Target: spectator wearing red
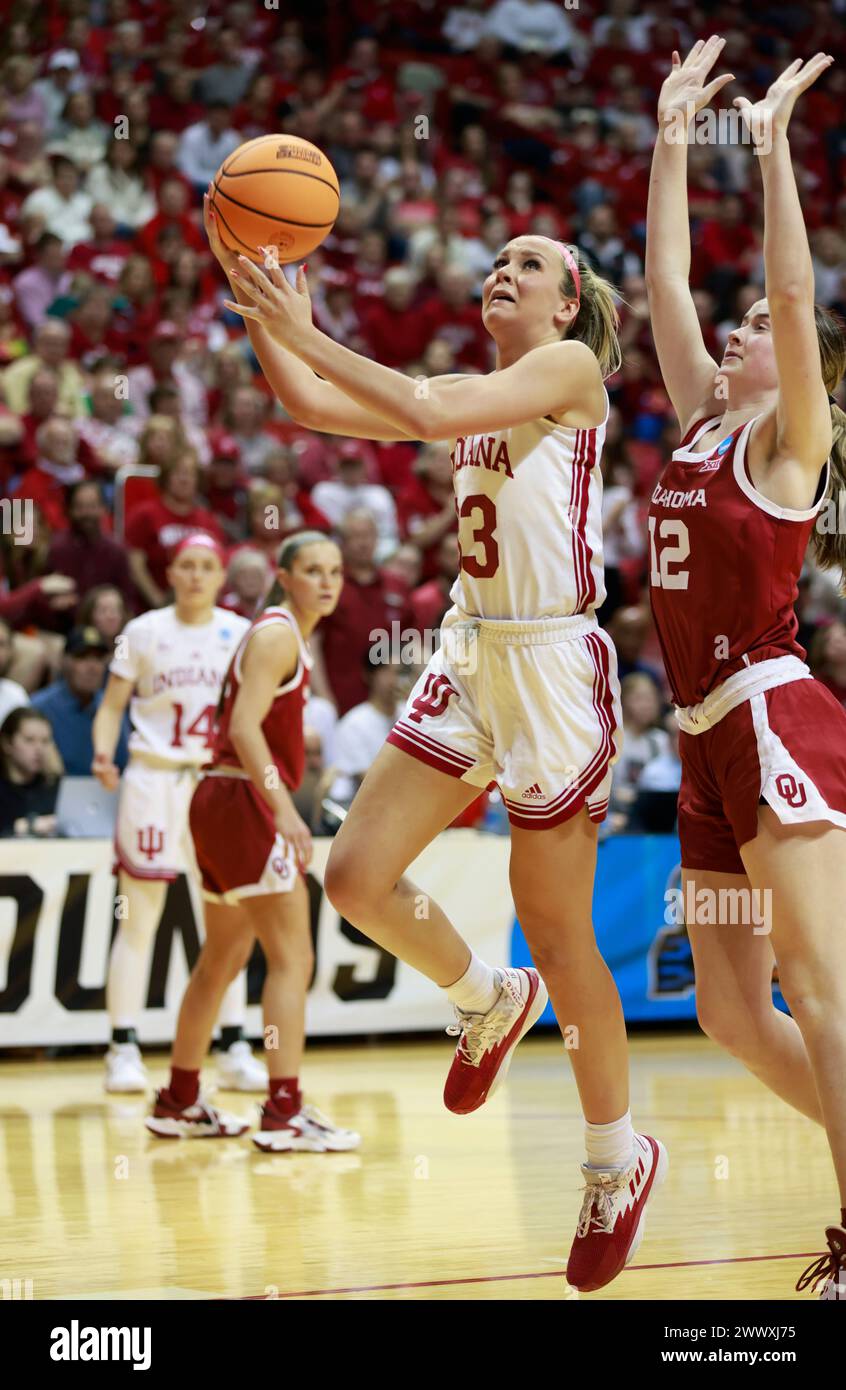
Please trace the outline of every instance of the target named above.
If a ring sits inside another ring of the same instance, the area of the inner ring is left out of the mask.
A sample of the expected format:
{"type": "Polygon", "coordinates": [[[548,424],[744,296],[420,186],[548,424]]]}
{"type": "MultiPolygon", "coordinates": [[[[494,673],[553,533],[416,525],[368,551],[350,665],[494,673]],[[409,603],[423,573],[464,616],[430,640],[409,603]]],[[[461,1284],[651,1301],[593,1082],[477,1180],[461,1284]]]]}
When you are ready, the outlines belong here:
{"type": "MultiPolygon", "coordinates": [[[[145,173],[148,185],[161,208],[161,188],[167,181],[175,181],[181,184],[190,198],[192,190],[190,184],[179,168],[177,162],[179,139],[175,129],[167,129],[157,128],[151,139],[145,173]]],[[[202,112],[199,106],[194,118],[202,112]]]]}
{"type": "Polygon", "coordinates": [[[138,506],[127,520],[125,538],[129,551],[129,564],[133,581],[150,607],[161,607],[166,600],[167,582],[166,573],[172,550],[184,537],[197,531],[205,532],[223,545],[224,537],[218,521],[201,503],[198,493],[199,468],[196,454],[190,450],[183,450],[161,467],[157,497],[138,506]]]}
{"type": "Polygon", "coordinates": [[[49,528],[54,531],[67,529],[66,496],[67,488],[84,477],[84,469],[77,459],[78,439],[76,428],[72,422],[60,416],[54,416],[41,424],[36,433],[36,464],[25,471],[15,492],[16,498],[30,500],[37,504],[49,528]]]}
{"type": "Polygon", "coordinates": [[[436,548],[436,573],[432,578],[419,586],[410,595],[407,611],[408,624],[422,634],[438,629],[445,613],[451,605],[450,591],[458,573],[461,558],[456,532],[450,532],[442,537],[436,548]]]}
{"type": "Polygon", "coordinates": [[[154,129],[159,132],[166,131],[180,135],[187,129],[203,119],[205,112],[204,106],[193,98],[194,74],[186,68],[177,68],[166,80],[164,93],[153,93],[150,103],[150,119],[154,129]]]}
{"type": "Polygon", "coordinates": [[[341,442],[336,452],[334,477],[320,482],[313,489],[313,502],[324,514],[335,529],[339,530],[348,514],[364,510],[370,513],[376,523],[378,535],[377,555],[382,558],[395,550],[398,539],[398,527],[395,503],[388,490],[380,484],[367,481],[366,472],[366,454],[357,440],[349,439],[341,442]]]}
{"type": "Polygon", "coordinates": [[[59,379],[55,370],[44,364],[32,377],[29,383],[25,413],[17,417],[22,424],[23,436],[18,447],[20,461],[28,466],[35,464],[37,454],[36,445],[36,434],[39,428],[56,413],[59,403],[59,379]]]}
{"type": "Polygon", "coordinates": [[[111,331],[113,295],[112,288],[103,284],[95,284],[84,294],[68,320],[71,331],[68,355],[87,372],[93,370],[102,359],[120,352],[120,338],[111,331]]]}
{"type": "Polygon", "coordinates": [[[354,281],[351,273],[327,266],[321,272],[312,300],[314,322],[321,331],[334,340],[360,352],[364,344],[361,332],[361,319],[355,306],[353,289],[354,281]]]}
{"type": "Polygon", "coordinates": [[[11,183],[11,166],[6,154],[2,153],[0,157],[0,223],[5,224],[11,234],[13,234],[19,219],[20,208],[25,194],[11,183]]]}
{"type": "Polygon", "coordinates": [[[429,443],[421,450],[414,468],[415,478],[397,497],[397,507],[402,537],[417,545],[421,551],[423,562],[422,579],[432,579],[438,571],[437,550],[443,535],[458,530],[452,481],[452,464],[447,446],[442,443],[429,443]]]}
{"type": "Polygon", "coordinates": [[[9,529],[0,530],[0,616],[16,630],[14,669],[13,676],[30,691],[36,688],[47,671],[48,652],[38,636],[21,635],[21,629],[27,628],[49,633],[68,625],[80,598],[73,582],[66,576],[46,573],[46,560],[50,539],[48,530],[39,508],[35,506],[31,515],[32,525],[28,535],[16,535],[9,529]]]}
{"type": "Polygon", "coordinates": [[[344,570],[344,586],[337,608],[310,639],[316,657],[313,678],[314,693],[332,699],[340,716],[367,698],[367,685],[363,673],[363,663],[373,643],[372,632],[383,631],[390,640],[394,620],[400,625],[404,599],[387,580],[376,564],[375,555],[378,536],[375,522],[367,511],[349,513],[341,529],[344,570]]]}
{"type": "Polygon", "coordinates": [[[157,258],[160,232],[166,227],[177,228],[183,243],[198,252],[205,248],[205,239],[189,211],[191,194],[185,179],[169,176],[161,181],[158,192],[158,212],[137,232],[136,243],[142,252],[152,260],[157,258]]]}
{"type": "Polygon", "coordinates": [[[416,287],[415,276],[404,267],[393,267],[384,277],[385,292],[383,301],[371,304],[364,312],[362,318],[362,331],[368,350],[374,359],[389,367],[404,368],[420,359],[431,336],[427,317],[412,310],[416,287]]]}
{"type": "Polygon", "coordinates": [[[235,107],[232,117],[234,125],[240,132],[245,140],[256,138],[279,128],[279,99],[277,93],[277,81],[271,72],[258,72],[253,75],[246,92],[235,107]]]}
{"type": "Polygon", "coordinates": [[[348,98],[355,100],[358,109],[368,124],[383,121],[396,121],[397,115],[394,83],[380,64],[379,45],[375,38],[364,36],[355,40],[344,63],[330,74],[329,84],[330,90],[338,84],[344,85],[348,98]]]}
{"type": "Polygon", "coordinates": [[[265,427],[270,401],[266,395],[250,384],[235,388],[223,411],[223,422],[225,430],[234,440],[240,451],[242,464],[248,474],[254,475],[263,473],[268,457],[279,448],[279,440],[265,427]]]}
{"type": "Polygon", "coordinates": [[[90,216],[92,236],[74,246],[67,257],[67,268],[69,272],[84,271],[95,279],[113,287],[117,286],[121,272],[132,251],[131,244],[116,237],[116,221],[110,208],[105,203],[95,203],[92,207],[90,216]]]}
{"type": "Polygon", "coordinates": [[[113,329],[119,339],[124,357],[130,365],[147,361],[147,345],[160,317],[156,284],[150,260],[145,256],[133,254],[125,262],[118,280],[113,329]]]}
{"type": "Polygon", "coordinates": [[[99,585],[111,585],[120,591],[126,603],[133,604],[135,597],[125,548],[104,532],[107,516],[98,482],[85,478],[68,488],[66,506],[69,525],[67,530],[52,538],[46,562],[48,571],[65,575],[72,579],[80,596],[99,585]]]}
{"type": "Polygon", "coordinates": [[[211,447],[211,455],[204,481],[204,494],[208,508],[217,518],[229,542],[236,543],[242,539],[246,525],[248,476],[242,471],[240,451],[234,439],[216,431],[211,447]]]}
{"type": "Polygon", "coordinates": [[[265,475],[268,481],[281,488],[285,502],[287,524],[294,530],[310,529],[328,532],[332,529],[330,520],[315,503],[312,494],[301,485],[298,473],[297,457],[294,449],[281,447],[267,457],[265,464],[265,475]]]}
{"type": "Polygon", "coordinates": [[[485,373],[492,370],[491,350],[492,342],[482,323],[479,303],[472,296],[472,277],[458,266],[445,266],[438,277],[439,292],[426,307],[426,316],[430,337],[437,337],[446,341],[452,349],[456,370],[485,373]]]}
{"type": "Polygon", "coordinates": [[[703,220],[693,239],[692,256],[692,277],[705,281],[713,272],[731,269],[736,272],[739,282],[748,278],[749,259],[758,249],[754,230],[749,224],[742,197],[727,193],[717,204],[714,217],[703,220]]]}

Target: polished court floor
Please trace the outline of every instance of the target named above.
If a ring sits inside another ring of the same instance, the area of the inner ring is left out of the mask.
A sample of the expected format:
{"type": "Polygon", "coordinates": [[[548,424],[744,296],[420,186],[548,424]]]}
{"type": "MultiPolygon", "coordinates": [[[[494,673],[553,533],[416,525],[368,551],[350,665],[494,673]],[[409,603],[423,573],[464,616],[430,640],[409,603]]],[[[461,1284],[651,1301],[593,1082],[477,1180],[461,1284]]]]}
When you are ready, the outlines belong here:
{"type": "MultiPolygon", "coordinates": [[[[449,1041],[314,1047],[304,1077],[308,1099],[364,1136],[361,1150],[347,1155],[264,1155],[245,1139],[220,1141],[156,1141],[143,1129],[144,1098],[105,1096],[99,1060],[0,1061],[0,1280],[19,1280],[32,1298],[192,1298],[598,1300],[807,1298],[792,1292],[796,1277],[822,1247],[823,1226],[837,1217],[837,1197],[823,1133],[773,1097],[737,1064],[700,1036],[665,1034],[633,1036],[632,1113],[638,1127],[663,1139],[670,1153],[669,1179],[651,1207],[644,1240],[632,1266],[600,1293],[578,1296],[562,1275],[580,1204],[582,1132],[576,1092],[561,1041],[546,1033],[521,1044],[504,1091],[475,1116],[454,1117],[442,1107],[441,1091],[453,1044],[449,1041]]],[[[259,1098],[220,1092],[217,1101],[231,1111],[251,1115],[259,1098]]],[[[154,1084],[164,1084],[168,1057],[159,1051],[148,1059],[154,1084]]]]}

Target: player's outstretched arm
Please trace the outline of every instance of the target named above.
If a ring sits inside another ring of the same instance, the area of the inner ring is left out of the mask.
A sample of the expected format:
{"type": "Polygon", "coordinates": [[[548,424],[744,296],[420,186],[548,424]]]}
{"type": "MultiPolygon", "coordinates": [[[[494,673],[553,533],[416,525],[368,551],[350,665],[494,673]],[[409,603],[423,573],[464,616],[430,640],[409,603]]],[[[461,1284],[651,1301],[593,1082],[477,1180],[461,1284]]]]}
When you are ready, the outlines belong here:
{"type": "Polygon", "coordinates": [[[796,59],[769,89],[763,100],[754,104],[742,97],[735,100],[751,133],[763,180],[765,288],[779,381],[775,445],[769,468],[798,469],[804,483],[813,490],[832,443],[830,402],[822,379],[814,309],[814,276],[808,240],[790,154],[786,128],[796,99],[834,62],[831,56],[820,52],[808,62],[796,59]]]}
{"type": "Polygon", "coordinates": [[[364,408],[394,422],[404,437],[430,442],[512,427],[551,414],[560,414],[585,400],[588,393],[600,398],[597,360],[589,348],[577,341],[561,341],[538,346],[508,368],[483,376],[434,377],[422,384],[359,355],[320,332],[312,322],[308,306],[278,268],[261,271],[244,257],[238,259],[244,274],[243,283],[252,306],[232,305],[245,318],[260,322],[274,338],[315,371],[364,408]]]}
{"type": "MultiPolygon", "coordinates": [[[[244,318],[248,334],[265,379],[292,419],[309,429],[352,437],[380,440],[396,440],[410,437],[374,412],[364,409],[329,382],[321,380],[310,367],[274,340],[263,325],[254,319],[244,318]]],[[[238,256],[223,245],[218,232],[215,218],[206,193],[204,200],[204,220],[210,247],[227,277],[234,301],[247,306],[252,302],[243,289],[243,279],[238,273],[238,256]]],[[[311,309],[305,273],[300,267],[297,279],[297,292],[303,296],[311,309]]]]}
{"type": "Polygon", "coordinates": [[[707,351],[689,285],[691,256],[687,190],[687,131],[695,115],[734,76],[725,74],[705,82],[726,41],[715,36],[698,41],[683,62],[674,50],[671,70],[662,87],[658,104],[658,126],[648,193],[645,274],[653,335],[662,376],[683,433],[696,417],[723,413],[714,390],[718,367],[707,351]]]}

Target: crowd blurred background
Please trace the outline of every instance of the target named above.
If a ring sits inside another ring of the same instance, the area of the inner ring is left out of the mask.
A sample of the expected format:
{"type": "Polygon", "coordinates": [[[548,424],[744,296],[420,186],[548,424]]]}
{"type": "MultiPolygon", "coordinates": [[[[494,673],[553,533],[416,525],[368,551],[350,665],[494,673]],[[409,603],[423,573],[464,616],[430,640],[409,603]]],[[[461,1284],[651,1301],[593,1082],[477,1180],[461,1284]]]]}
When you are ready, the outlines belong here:
{"type": "MultiPolygon", "coordinates": [[[[672,829],[679,772],[675,726],[648,607],[644,514],[657,475],[679,436],[652,349],[643,276],[644,222],[656,98],[672,52],[713,31],[728,38],[720,68],[737,74],[736,90],[757,95],[794,56],[825,49],[838,61],[802,100],[790,128],[820,303],[846,312],[846,0],[755,4],[606,0],[601,7],[539,0],[313,0],[310,6],[214,0],[10,0],[0,36],[0,741],[0,834],[53,834],[58,777],[90,769],[90,729],[114,641],[130,616],[167,602],[167,555],[183,534],[203,528],[225,543],[229,559],[223,605],[249,617],[263,601],[280,539],[307,525],[340,537],[347,579],[338,611],[318,629],[301,811],[316,829],[332,830],[324,803],[347,806],[415,674],[413,643],[387,665],[372,661],[372,630],[430,635],[445,612],[458,558],[448,445],[381,444],[337,438],[300,428],[271,397],[202,232],[201,195],[222,159],[247,138],[280,129],[301,135],[324,149],[341,179],[341,215],[307,270],[316,323],[334,339],[414,377],[492,369],[492,346],[480,322],[480,287],[504,241],[529,230],[574,241],[620,291],[624,366],[607,382],[612,404],[603,464],[607,599],[600,616],[618,646],[627,736],[605,832],[672,829]]],[[[727,334],[763,290],[761,182],[747,147],[714,137],[689,147],[692,283],[706,344],[719,361],[727,334]]],[[[834,577],[807,562],[796,610],[814,673],[846,703],[846,610],[834,577]]],[[[481,797],[463,821],[503,831],[507,827],[496,793],[481,797]]]]}

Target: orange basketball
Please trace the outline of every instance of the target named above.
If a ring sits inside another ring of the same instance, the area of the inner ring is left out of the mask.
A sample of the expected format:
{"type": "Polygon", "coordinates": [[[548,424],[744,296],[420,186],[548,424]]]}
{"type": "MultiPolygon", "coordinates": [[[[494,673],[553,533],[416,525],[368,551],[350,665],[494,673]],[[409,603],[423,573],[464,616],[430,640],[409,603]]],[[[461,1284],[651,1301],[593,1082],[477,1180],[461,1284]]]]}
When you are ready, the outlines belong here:
{"type": "Polygon", "coordinates": [[[298,261],[320,245],[334,225],[339,209],[339,184],[334,168],[320,149],[302,137],[278,134],[258,137],[244,143],[220,165],[213,182],[212,203],[222,239],[229,249],[262,263],[259,246],[276,247],[280,263],[298,261]]]}

